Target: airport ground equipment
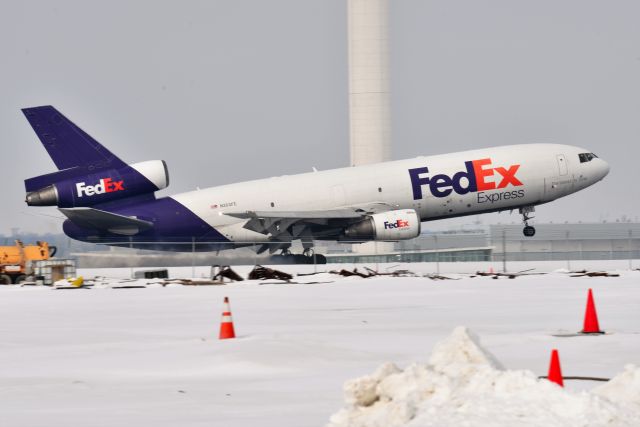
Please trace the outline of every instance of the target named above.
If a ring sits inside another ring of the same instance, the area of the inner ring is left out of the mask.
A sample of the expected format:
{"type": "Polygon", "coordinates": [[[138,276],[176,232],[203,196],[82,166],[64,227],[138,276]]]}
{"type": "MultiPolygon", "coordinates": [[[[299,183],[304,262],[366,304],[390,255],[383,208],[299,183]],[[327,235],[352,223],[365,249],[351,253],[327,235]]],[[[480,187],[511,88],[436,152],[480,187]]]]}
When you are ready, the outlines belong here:
{"type": "Polygon", "coordinates": [[[0,246],[0,284],[24,283],[28,281],[40,284],[51,285],[56,281],[65,278],[75,276],[76,268],[75,261],[71,259],[65,259],[53,258],[56,252],[56,246],[49,246],[47,242],[39,241],[34,245],[25,245],[20,240],[16,240],[14,246],[0,246]]]}
{"type": "Polygon", "coordinates": [[[10,246],[0,246],[0,284],[5,284],[18,283],[25,280],[30,271],[28,271],[28,264],[33,261],[47,260],[54,256],[56,251],[56,246],[49,246],[47,242],[38,241],[35,245],[24,245],[22,241],[16,240],[14,245],[10,246]]]}
{"type": "Polygon", "coordinates": [[[76,262],[72,259],[67,259],[56,258],[52,259],[29,261],[27,264],[27,271],[28,273],[26,279],[37,284],[41,284],[49,286],[54,284],[56,281],[72,277],[76,277],[76,262]]]}

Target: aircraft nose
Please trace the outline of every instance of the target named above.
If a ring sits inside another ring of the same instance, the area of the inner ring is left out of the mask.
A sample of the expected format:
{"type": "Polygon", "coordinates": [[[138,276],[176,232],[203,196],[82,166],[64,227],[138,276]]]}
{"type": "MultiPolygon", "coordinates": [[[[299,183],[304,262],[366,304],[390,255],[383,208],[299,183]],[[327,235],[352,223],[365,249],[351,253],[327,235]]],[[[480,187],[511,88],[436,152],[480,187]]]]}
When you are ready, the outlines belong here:
{"type": "Polygon", "coordinates": [[[607,176],[610,170],[610,168],[609,164],[605,161],[601,159],[597,159],[599,160],[597,167],[598,168],[597,173],[599,178],[598,179],[600,180],[607,176]]]}

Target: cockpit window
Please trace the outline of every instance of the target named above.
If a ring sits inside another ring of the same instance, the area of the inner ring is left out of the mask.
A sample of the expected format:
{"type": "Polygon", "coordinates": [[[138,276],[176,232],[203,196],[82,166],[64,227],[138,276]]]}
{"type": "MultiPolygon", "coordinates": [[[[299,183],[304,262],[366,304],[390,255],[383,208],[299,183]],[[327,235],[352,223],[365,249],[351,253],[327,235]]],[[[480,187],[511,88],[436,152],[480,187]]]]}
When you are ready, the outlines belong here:
{"type": "Polygon", "coordinates": [[[598,156],[593,153],[580,153],[579,156],[580,163],[590,162],[592,160],[598,156]]]}

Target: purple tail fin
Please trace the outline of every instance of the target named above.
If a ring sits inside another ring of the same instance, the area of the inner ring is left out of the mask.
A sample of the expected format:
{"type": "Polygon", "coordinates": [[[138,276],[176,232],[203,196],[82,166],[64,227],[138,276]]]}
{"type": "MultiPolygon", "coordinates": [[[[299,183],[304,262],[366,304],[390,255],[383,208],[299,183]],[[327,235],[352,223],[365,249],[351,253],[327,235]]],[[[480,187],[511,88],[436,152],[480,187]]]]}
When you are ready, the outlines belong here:
{"type": "Polygon", "coordinates": [[[26,108],[22,110],[30,124],[59,170],[74,168],[86,168],[90,170],[102,169],[109,167],[122,167],[126,164],[68,119],[52,106],[42,106],[38,107],[26,108]]]}

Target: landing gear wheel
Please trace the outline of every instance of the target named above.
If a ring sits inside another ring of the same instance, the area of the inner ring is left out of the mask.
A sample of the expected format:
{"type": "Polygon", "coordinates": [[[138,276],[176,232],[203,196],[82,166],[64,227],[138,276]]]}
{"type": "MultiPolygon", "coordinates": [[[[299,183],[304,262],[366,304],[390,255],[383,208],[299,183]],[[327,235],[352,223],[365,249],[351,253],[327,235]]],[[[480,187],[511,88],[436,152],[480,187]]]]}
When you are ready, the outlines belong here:
{"type": "Polygon", "coordinates": [[[306,256],[302,254],[296,254],[293,256],[293,260],[295,264],[308,264],[309,262],[309,258],[306,256]]]}
{"type": "Polygon", "coordinates": [[[315,257],[315,263],[318,264],[327,264],[327,260],[325,256],[321,254],[316,254],[315,257]]]}
{"type": "Polygon", "coordinates": [[[285,257],[287,256],[291,256],[292,254],[289,249],[290,248],[285,248],[287,249],[282,249],[281,253],[280,255],[285,257]]]}
{"type": "Polygon", "coordinates": [[[532,237],[535,235],[536,231],[534,227],[528,225],[524,227],[523,232],[524,236],[528,237],[532,237]]]}
{"type": "Polygon", "coordinates": [[[304,249],[303,254],[305,256],[311,258],[314,256],[314,250],[311,248],[306,248],[308,249],[304,249]]]}
{"type": "Polygon", "coordinates": [[[535,235],[536,231],[534,227],[529,225],[528,221],[533,218],[532,213],[536,211],[534,206],[525,206],[518,209],[523,218],[523,222],[525,226],[523,230],[524,237],[532,237],[535,235]]]}

